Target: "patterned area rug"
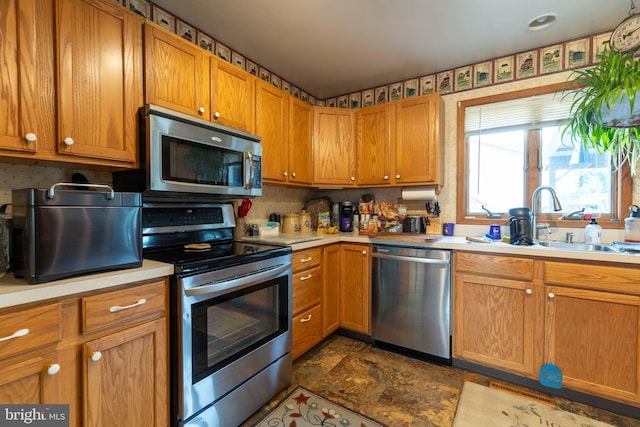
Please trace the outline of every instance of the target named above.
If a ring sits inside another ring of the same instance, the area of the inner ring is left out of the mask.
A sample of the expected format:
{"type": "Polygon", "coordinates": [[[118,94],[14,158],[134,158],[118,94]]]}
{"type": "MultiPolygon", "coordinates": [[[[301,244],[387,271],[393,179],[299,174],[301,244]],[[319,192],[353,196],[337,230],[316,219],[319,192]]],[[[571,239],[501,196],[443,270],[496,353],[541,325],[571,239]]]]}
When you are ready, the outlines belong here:
{"type": "Polygon", "coordinates": [[[299,427],[318,426],[341,427],[386,427],[385,425],[353,411],[318,395],[302,387],[298,386],[273,409],[267,416],[253,427],[299,427]]]}
{"type": "Polygon", "coordinates": [[[518,396],[493,389],[471,382],[465,382],[460,397],[454,421],[453,427],[502,427],[525,426],[551,426],[574,427],[613,427],[611,425],[555,408],[518,396]]]}

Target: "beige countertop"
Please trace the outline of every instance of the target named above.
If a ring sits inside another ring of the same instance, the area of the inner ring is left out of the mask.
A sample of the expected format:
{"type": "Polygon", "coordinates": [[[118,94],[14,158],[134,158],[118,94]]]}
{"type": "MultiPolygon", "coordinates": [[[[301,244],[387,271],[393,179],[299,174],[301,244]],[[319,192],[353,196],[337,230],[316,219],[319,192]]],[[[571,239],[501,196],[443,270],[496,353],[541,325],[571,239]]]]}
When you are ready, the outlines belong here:
{"type": "Polygon", "coordinates": [[[396,244],[414,247],[456,250],[510,255],[539,257],[564,259],[570,261],[589,261],[612,262],[630,264],[640,264],[640,254],[634,254],[611,252],[566,250],[539,246],[518,246],[500,242],[482,243],[468,242],[465,236],[438,236],[430,235],[440,240],[433,242],[424,243],[424,235],[417,235],[414,243],[405,235],[399,236],[397,241],[385,234],[384,239],[341,232],[337,234],[324,235],[310,234],[281,234],[276,237],[246,237],[241,240],[289,246],[295,251],[335,243],[345,242],[387,244],[396,244]]]}
{"type": "Polygon", "coordinates": [[[126,269],[67,279],[40,284],[30,285],[23,279],[17,279],[11,272],[0,278],[0,309],[13,306],[69,296],[76,294],[113,287],[130,283],[159,278],[173,274],[173,265],[149,260],[143,260],[143,265],[139,268],[126,269]]]}

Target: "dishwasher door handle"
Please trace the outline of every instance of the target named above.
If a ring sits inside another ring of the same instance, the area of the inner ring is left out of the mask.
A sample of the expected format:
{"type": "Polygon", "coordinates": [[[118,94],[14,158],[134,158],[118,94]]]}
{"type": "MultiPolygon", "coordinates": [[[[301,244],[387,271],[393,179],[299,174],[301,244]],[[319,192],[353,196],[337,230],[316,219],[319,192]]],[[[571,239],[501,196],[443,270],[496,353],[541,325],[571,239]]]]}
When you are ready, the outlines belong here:
{"type": "Polygon", "coordinates": [[[446,260],[427,258],[416,257],[408,256],[390,255],[377,253],[373,253],[372,256],[373,258],[386,259],[397,260],[411,262],[422,263],[426,264],[449,265],[451,261],[446,260]]]}

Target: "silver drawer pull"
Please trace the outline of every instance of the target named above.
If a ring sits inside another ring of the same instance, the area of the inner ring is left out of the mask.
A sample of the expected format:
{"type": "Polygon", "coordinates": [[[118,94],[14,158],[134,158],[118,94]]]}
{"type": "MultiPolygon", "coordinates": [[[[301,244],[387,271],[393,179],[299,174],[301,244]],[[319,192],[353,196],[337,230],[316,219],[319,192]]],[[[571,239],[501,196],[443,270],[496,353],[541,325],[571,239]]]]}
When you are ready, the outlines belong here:
{"type": "Polygon", "coordinates": [[[300,277],[299,280],[304,281],[308,280],[312,278],[312,274],[308,274],[307,276],[300,277]]]}
{"type": "Polygon", "coordinates": [[[310,321],[312,317],[312,315],[311,314],[306,317],[307,318],[300,319],[300,322],[303,323],[310,321]]]}
{"type": "Polygon", "coordinates": [[[28,334],[30,332],[28,328],[24,328],[17,331],[13,334],[12,335],[0,338],[0,342],[4,341],[8,341],[8,340],[24,336],[28,334]]]}
{"type": "Polygon", "coordinates": [[[143,298],[141,299],[135,303],[127,306],[113,306],[108,310],[112,313],[115,313],[124,310],[140,306],[146,303],[148,301],[147,300],[143,298]]]}
{"type": "Polygon", "coordinates": [[[313,257],[310,257],[301,259],[300,260],[301,263],[305,263],[310,261],[314,258],[313,257]]]}

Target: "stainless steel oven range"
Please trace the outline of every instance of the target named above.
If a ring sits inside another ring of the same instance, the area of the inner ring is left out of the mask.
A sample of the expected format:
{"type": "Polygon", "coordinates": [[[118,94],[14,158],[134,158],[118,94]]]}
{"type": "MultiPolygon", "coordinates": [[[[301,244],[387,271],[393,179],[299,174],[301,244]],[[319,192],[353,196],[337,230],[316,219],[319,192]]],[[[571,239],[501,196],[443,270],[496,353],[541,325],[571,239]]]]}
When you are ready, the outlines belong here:
{"type": "Polygon", "coordinates": [[[175,273],[171,280],[171,350],[171,403],[174,425],[206,427],[237,426],[291,382],[291,248],[233,241],[233,209],[231,204],[165,201],[143,202],[143,253],[145,258],[174,264],[175,273]]]}

